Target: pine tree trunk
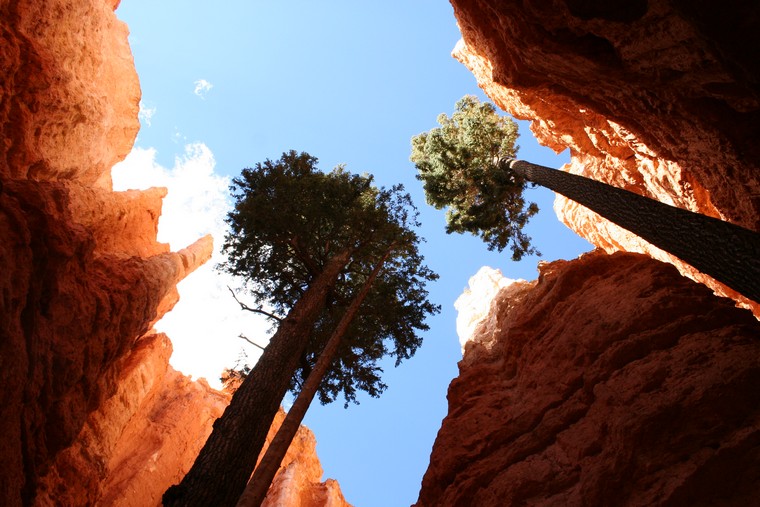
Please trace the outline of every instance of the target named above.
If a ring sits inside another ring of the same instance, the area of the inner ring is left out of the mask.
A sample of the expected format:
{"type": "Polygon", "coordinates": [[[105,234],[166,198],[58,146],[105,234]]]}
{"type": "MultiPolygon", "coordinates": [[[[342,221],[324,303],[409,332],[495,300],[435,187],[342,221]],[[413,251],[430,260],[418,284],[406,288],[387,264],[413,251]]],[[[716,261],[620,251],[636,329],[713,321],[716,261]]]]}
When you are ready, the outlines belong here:
{"type": "Polygon", "coordinates": [[[582,205],[666,251],[752,300],[760,303],[760,234],[733,224],[665,204],[591,179],[519,160],[514,160],[508,165],[514,172],[528,180],[557,192],[582,205]]]}
{"type": "Polygon", "coordinates": [[[384,256],[376,265],[363,285],[361,290],[353,300],[339,322],[321,353],[312,371],[304,383],[301,390],[256,469],[243,494],[238,501],[236,507],[260,507],[293,439],[316,393],[336,354],[341,341],[367,295],[373,283],[391,251],[390,248],[384,256]]]}
{"type": "Polygon", "coordinates": [[[164,506],[178,506],[217,507],[234,506],[244,489],[253,470],[271,424],[297,367],[298,359],[306,348],[312,326],[324,307],[327,295],[350,258],[351,251],[344,251],[333,257],[280,324],[261,357],[234,395],[230,404],[221,417],[215,421],[212,432],[192,467],[181,483],[168,489],[163,498],[164,506]]]}

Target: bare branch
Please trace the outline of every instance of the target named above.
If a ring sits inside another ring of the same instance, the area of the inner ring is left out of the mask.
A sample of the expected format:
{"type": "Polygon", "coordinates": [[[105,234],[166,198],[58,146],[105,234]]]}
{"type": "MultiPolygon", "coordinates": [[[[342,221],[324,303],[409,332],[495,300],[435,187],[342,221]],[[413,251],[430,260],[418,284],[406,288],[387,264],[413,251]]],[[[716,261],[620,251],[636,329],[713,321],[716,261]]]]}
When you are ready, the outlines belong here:
{"type": "Polygon", "coordinates": [[[231,293],[236,302],[240,305],[241,309],[244,310],[264,315],[269,318],[276,320],[278,322],[282,322],[283,318],[259,308],[254,308],[250,307],[244,303],[239,300],[232,289],[228,285],[228,289],[231,293]]]}
{"type": "Polygon", "coordinates": [[[238,337],[255,346],[261,349],[262,351],[266,348],[254,342],[241,333],[238,337]]]}

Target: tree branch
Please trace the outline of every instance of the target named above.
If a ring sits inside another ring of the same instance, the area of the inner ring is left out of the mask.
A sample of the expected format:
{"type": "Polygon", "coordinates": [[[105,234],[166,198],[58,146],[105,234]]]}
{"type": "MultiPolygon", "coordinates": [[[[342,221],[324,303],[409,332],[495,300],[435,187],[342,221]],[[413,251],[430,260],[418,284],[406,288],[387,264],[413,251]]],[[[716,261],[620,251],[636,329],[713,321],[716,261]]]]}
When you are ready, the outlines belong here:
{"type": "Polygon", "coordinates": [[[259,308],[254,308],[250,307],[244,303],[239,300],[232,289],[228,285],[228,289],[237,303],[239,304],[242,310],[244,310],[264,315],[269,318],[276,320],[278,322],[282,322],[283,318],[259,308]]]}
{"type": "Polygon", "coordinates": [[[257,347],[263,351],[266,348],[254,342],[241,333],[241,334],[238,335],[239,338],[244,340],[249,343],[257,347]]]}
{"type": "Polygon", "coordinates": [[[298,236],[293,236],[295,237],[290,238],[289,244],[292,246],[296,255],[304,264],[308,272],[313,276],[317,276],[321,270],[312,258],[304,249],[301,241],[298,236]]]}

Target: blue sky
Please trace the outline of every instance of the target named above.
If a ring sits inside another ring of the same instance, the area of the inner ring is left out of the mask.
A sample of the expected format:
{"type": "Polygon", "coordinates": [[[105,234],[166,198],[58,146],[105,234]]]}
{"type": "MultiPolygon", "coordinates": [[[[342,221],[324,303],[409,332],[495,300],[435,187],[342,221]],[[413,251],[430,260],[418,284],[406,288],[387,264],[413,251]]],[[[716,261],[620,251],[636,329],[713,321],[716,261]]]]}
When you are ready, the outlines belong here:
{"type": "MultiPolygon", "coordinates": [[[[113,173],[117,187],[168,186],[159,236],[177,250],[207,231],[222,235],[227,182],[243,168],[293,149],[318,156],[322,170],[343,163],[353,172],[375,174],[378,185],[404,184],[421,210],[423,250],[428,265],[442,276],[430,288],[430,299],[442,306],[442,313],[428,321],[431,328],[416,356],[396,368],[388,361],[383,379],[390,387],[380,399],[360,397],[361,404],[344,409],[342,404],[312,405],[305,422],[315,433],[325,476],[338,480],[348,502],[361,507],[407,505],[415,502],[438,428],[447,411],[446,391],[461,358],[453,303],[482,265],[498,268],[509,278],[535,279],[537,261],[575,257],[591,247],[559,222],[552,211],[553,193],[539,188],[529,193],[542,210],[526,229],[544,256],[513,263],[508,253],[489,252],[477,238],[444,234],[444,214],[427,206],[408,154],[410,137],[435,126],[438,113],[451,113],[455,102],[465,94],[483,95],[469,71],[449,55],[460,36],[450,5],[445,1],[329,2],[224,2],[123,0],[116,14],[130,26],[130,41],[142,89],[141,128],[133,153],[113,173]]],[[[222,364],[233,365],[244,343],[236,337],[240,333],[264,340],[266,325],[248,315],[243,316],[226,291],[227,280],[214,273],[209,266],[180,285],[182,301],[160,326],[176,343],[172,364],[185,373],[215,381],[222,364]]],[[[537,145],[524,122],[520,122],[520,157],[557,168],[569,159],[537,145]]],[[[248,347],[247,355],[257,358],[256,348],[248,347]]]]}

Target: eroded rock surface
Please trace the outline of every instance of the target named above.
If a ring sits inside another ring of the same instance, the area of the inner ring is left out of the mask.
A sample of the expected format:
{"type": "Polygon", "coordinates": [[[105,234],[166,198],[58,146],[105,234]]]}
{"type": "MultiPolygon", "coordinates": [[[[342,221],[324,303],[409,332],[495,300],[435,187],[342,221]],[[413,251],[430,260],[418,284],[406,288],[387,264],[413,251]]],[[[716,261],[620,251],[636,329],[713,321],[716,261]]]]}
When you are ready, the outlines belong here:
{"type": "MultiPolygon", "coordinates": [[[[194,381],[170,367],[171,343],[163,333],[144,336],[130,355],[121,360],[117,366],[120,373],[115,393],[90,414],[81,432],[73,444],[58,454],[48,473],[41,479],[35,504],[40,505],[102,505],[126,507],[159,506],[165,489],[181,480],[188,471],[211,431],[213,422],[220,416],[229,403],[230,393],[213,390],[204,380],[194,381]]],[[[343,497],[338,484],[334,480],[321,481],[323,471],[316,453],[316,440],[309,428],[301,427],[288,451],[264,505],[297,507],[350,506],[343,497]]],[[[268,434],[267,443],[271,440],[285,416],[284,411],[280,410],[268,434]]]]}
{"type": "Polygon", "coordinates": [[[87,186],[95,185],[110,190],[110,168],[128,154],[139,128],[138,118],[140,88],[127,38],[128,28],[113,15],[119,0],[53,0],[42,3],[31,0],[13,0],[0,3],[0,19],[3,41],[0,51],[1,86],[0,113],[4,143],[0,147],[0,174],[14,179],[49,180],[75,180],[87,186]]]}
{"type": "MultiPolygon", "coordinates": [[[[672,267],[625,250],[670,262],[683,273],[750,308],[760,317],[760,308],[688,266],[567,199],[558,196],[554,208],[562,221],[602,250],[575,260],[542,265],[538,281],[501,289],[467,338],[459,376],[449,387],[449,411],[437,438],[417,505],[424,506],[473,505],[750,505],[760,499],[760,389],[760,327],[749,311],[734,308],[730,300],[715,297],[706,288],[678,275],[672,267]]],[[[753,138],[760,129],[760,69],[758,65],[760,7],[753,4],[713,5],[666,0],[618,3],[559,0],[540,3],[451,0],[464,37],[453,54],[473,72],[482,88],[502,109],[529,121],[538,140],[558,152],[570,148],[571,162],[564,169],[690,210],[730,221],[755,231],[760,230],[760,152],[753,138]]],[[[477,291],[471,291],[469,305],[477,307],[477,291]]]]}
{"type": "Polygon", "coordinates": [[[115,393],[91,413],[74,444],[58,454],[50,472],[42,480],[36,501],[38,505],[88,505],[139,506],[160,505],[160,498],[166,488],[181,478],[190,466],[211,430],[211,425],[227,405],[230,396],[212,389],[204,382],[194,382],[171,368],[168,363],[172,345],[164,334],[152,334],[142,338],[130,355],[118,362],[119,377],[115,393]]]}
{"type": "MultiPolygon", "coordinates": [[[[165,189],[112,192],[110,168],[130,151],[138,129],[139,85],[127,39],[127,27],[114,17],[115,0],[54,0],[46,2],[0,1],[0,209],[0,446],[0,505],[157,505],[164,490],[185,475],[211,428],[211,424],[227,405],[228,397],[169,368],[171,348],[168,338],[150,329],[178,300],[176,284],[210,258],[213,247],[210,235],[175,253],[155,239],[165,189]]],[[[320,485],[312,454],[307,482],[318,496],[340,498],[338,485],[320,485]]]]}
{"type": "Polygon", "coordinates": [[[87,416],[116,391],[120,373],[113,366],[134,348],[143,334],[177,301],[175,284],[210,257],[212,245],[209,237],[176,254],[154,239],[163,191],[113,193],[110,188],[110,166],[129,151],[137,131],[139,88],[126,37],[126,27],[113,16],[113,3],[92,0],[85,2],[4,2],[0,8],[3,39],[1,54],[2,90],[0,110],[4,143],[0,149],[0,263],[5,267],[0,274],[2,337],[0,341],[0,362],[2,454],[0,504],[9,505],[29,504],[36,495],[38,477],[44,475],[59,452],[71,444],[82,429],[87,416]]]}
{"type": "Polygon", "coordinates": [[[459,376],[448,389],[449,412],[437,437],[417,506],[477,505],[482,506],[529,505],[750,505],[760,497],[760,323],[746,310],[736,308],[730,299],[716,298],[707,288],[679,275],[673,267],[638,254],[621,253],[610,255],[596,252],[574,260],[543,264],[537,283],[502,289],[493,300],[490,316],[468,338],[459,376]]]}
{"type": "MultiPolygon", "coordinates": [[[[554,1],[531,4],[511,1],[495,3],[482,0],[451,0],[463,35],[453,54],[473,71],[481,87],[501,108],[522,119],[532,120],[531,129],[540,142],[558,152],[570,148],[571,162],[564,169],[686,209],[727,220],[755,231],[760,231],[760,145],[754,140],[760,129],[760,70],[756,56],[760,51],[760,39],[755,35],[760,22],[760,6],[748,3],[727,6],[666,0],[628,2],[623,5],[602,2],[554,1]]],[[[554,205],[559,217],[571,228],[608,253],[620,250],[642,252],[677,266],[681,272],[753,308],[760,317],[760,308],[675,258],[560,195],[554,205]]]]}

